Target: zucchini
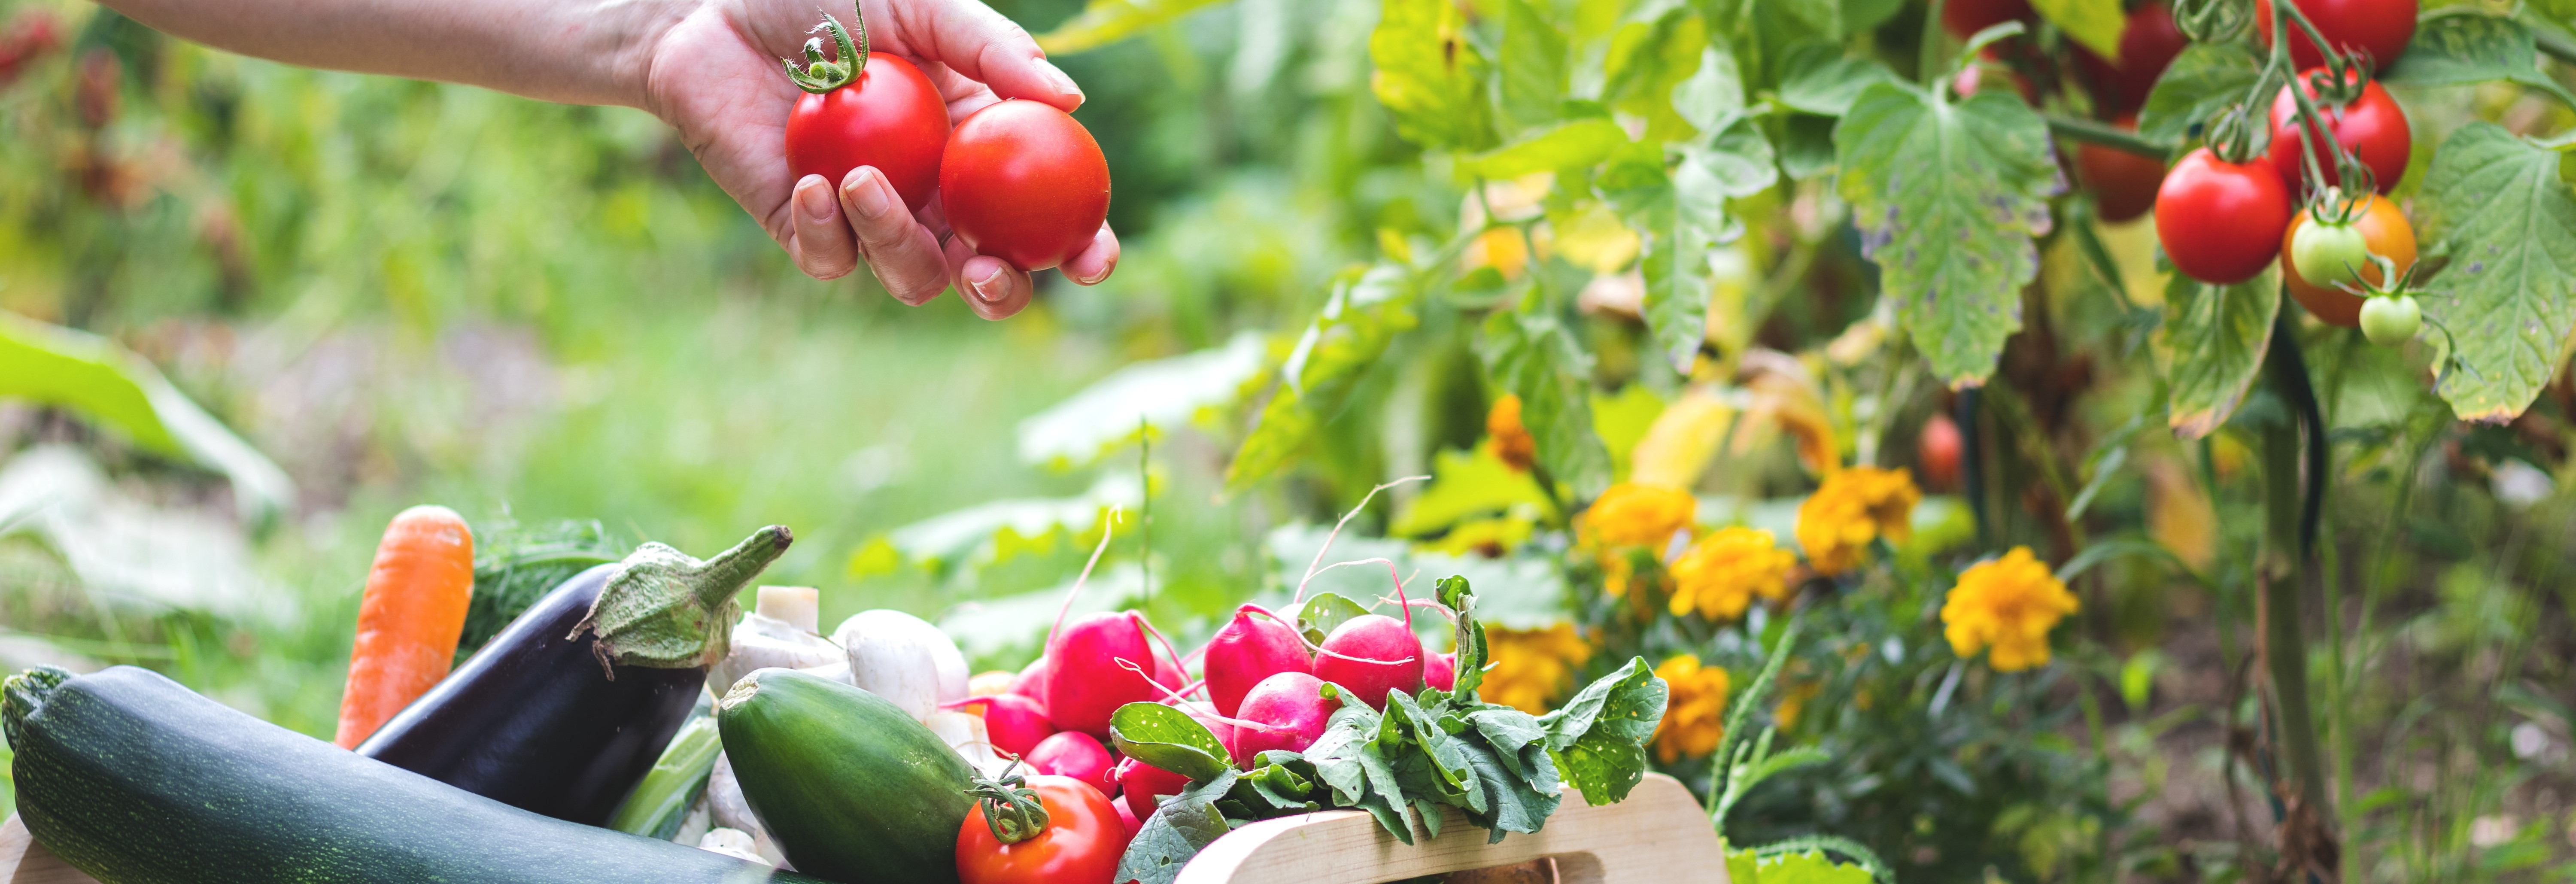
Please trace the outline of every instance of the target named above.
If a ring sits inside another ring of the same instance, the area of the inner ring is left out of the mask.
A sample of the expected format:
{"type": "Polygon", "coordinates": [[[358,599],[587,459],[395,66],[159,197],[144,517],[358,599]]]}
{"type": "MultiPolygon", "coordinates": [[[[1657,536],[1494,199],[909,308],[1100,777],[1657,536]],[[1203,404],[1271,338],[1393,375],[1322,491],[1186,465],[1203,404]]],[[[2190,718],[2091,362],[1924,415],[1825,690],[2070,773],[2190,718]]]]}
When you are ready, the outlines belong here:
{"type": "Polygon", "coordinates": [[[805,873],[852,884],[955,884],[957,835],[973,802],[967,794],[975,772],[943,741],[888,700],[852,686],[796,670],[765,667],[746,676],[718,702],[716,715],[733,772],[753,813],[793,865],[805,873]]]}
{"type": "Polygon", "coordinates": [[[0,684],[0,726],[13,749],[18,811],[34,837],[74,867],[115,884],[421,884],[470,881],[482,884],[718,884],[816,882],[807,878],[693,848],[544,817],[360,756],[225,707],[149,670],[119,666],[81,677],[52,667],[26,671],[0,684]]]}

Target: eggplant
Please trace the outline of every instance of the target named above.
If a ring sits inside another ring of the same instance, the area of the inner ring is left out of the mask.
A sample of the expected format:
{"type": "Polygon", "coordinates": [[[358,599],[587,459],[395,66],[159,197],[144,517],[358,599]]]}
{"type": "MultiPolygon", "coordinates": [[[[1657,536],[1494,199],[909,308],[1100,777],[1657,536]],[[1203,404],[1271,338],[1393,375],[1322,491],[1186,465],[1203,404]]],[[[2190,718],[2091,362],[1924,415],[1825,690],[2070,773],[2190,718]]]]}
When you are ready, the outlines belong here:
{"type": "Polygon", "coordinates": [[[647,543],[624,561],[585,569],[547,593],[457,670],[377,730],[356,752],[514,807],[577,823],[602,826],[657,760],[701,696],[709,665],[725,656],[732,623],[740,617],[734,596],[793,541],[785,527],[772,526],[704,563],[657,543],[647,543]]]}

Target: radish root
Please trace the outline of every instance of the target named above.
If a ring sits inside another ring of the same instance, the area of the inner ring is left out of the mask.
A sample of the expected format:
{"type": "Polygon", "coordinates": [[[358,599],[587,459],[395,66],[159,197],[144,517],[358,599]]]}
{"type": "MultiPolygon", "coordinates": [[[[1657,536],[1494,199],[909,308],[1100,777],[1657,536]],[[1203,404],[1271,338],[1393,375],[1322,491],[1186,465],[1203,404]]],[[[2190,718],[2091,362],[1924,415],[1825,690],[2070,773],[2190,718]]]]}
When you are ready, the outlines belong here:
{"type": "Polygon", "coordinates": [[[1364,499],[1340,518],[1313,559],[1292,600],[1292,604],[1301,602],[1308,583],[1319,573],[1317,569],[1341,530],[1357,515],[1367,507],[1377,493],[1408,482],[1430,480],[1429,475],[1414,475],[1400,478],[1374,486],[1364,499]]]}

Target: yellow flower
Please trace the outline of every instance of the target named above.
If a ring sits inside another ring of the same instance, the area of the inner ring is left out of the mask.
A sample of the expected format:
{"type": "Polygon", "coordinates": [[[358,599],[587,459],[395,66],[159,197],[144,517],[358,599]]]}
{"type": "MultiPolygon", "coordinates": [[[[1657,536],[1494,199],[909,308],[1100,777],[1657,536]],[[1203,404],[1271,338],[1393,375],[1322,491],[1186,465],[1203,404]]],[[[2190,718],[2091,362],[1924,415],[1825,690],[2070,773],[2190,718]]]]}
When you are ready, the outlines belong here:
{"type": "Polygon", "coordinates": [[[1486,671],[1477,692],[1486,701],[1512,706],[1534,715],[1546,713],[1550,704],[1571,688],[1577,666],[1588,660],[1593,651],[1570,624],[1562,623],[1540,630],[1488,629],[1488,655],[1493,667],[1486,671]]]}
{"type": "Polygon", "coordinates": [[[1785,597],[1789,590],[1788,576],[1795,565],[1795,555],[1779,547],[1770,531],[1737,526],[1721,529],[1698,541],[1671,566],[1674,586],[1669,608],[1676,617],[1696,610],[1711,621],[1741,617],[1755,595],[1774,601],[1785,597]]]}
{"type": "Polygon", "coordinates": [[[1521,420],[1522,402],[1516,394],[1506,394],[1495,401],[1488,415],[1486,427],[1491,448],[1497,458],[1515,471],[1526,472],[1531,468],[1535,453],[1535,441],[1521,420]]]}
{"type": "Polygon", "coordinates": [[[1654,737],[1657,754],[1663,762],[1669,764],[1686,757],[1700,757],[1713,753],[1723,735],[1723,715],[1730,687],[1729,674],[1721,667],[1703,667],[1697,656],[1685,653],[1673,656],[1656,668],[1655,673],[1667,683],[1669,691],[1667,709],[1654,737]]]}
{"type": "Polygon", "coordinates": [[[1910,513],[1922,496],[1904,468],[1891,470],[1862,466],[1841,470],[1827,477],[1819,489],[1800,506],[1796,535],[1810,562],[1820,572],[1831,576],[1858,566],[1871,540],[1882,536],[1899,543],[1910,534],[1910,513]]]}
{"type": "Polygon", "coordinates": [[[1598,547],[1626,547],[1643,546],[1660,553],[1675,533],[1691,526],[1698,503],[1688,492],[1674,487],[1621,482],[1611,487],[1601,495],[1581,517],[1583,533],[1598,547]]]}
{"type": "Polygon", "coordinates": [[[1978,564],[1962,573],[1940,612],[1947,638],[1958,655],[1965,658],[1990,647],[1989,664],[1999,672],[2021,671],[2049,662],[2048,632],[2065,616],[2078,611],[2078,600],[2026,546],[2014,548],[2000,559],[1978,564]]]}

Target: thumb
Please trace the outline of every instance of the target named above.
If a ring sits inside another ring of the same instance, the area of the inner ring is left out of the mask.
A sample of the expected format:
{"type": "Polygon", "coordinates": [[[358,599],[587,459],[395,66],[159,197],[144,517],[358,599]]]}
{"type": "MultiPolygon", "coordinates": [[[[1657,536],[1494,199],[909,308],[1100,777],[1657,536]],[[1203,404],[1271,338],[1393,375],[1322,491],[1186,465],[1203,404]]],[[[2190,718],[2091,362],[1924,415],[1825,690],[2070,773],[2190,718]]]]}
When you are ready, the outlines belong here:
{"type": "Polygon", "coordinates": [[[1085,96],[1071,78],[1046,59],[1043,51],[1025,29],[978,0],[930,0],[896,6],[891,12],[905,19],[907,40],[928,60],[938,61],[964,77],[986,84],[1000,97],[1039,101],[1069,112],[1081,106],[1085,96]]]}

